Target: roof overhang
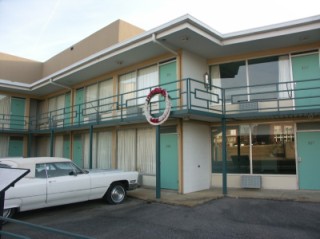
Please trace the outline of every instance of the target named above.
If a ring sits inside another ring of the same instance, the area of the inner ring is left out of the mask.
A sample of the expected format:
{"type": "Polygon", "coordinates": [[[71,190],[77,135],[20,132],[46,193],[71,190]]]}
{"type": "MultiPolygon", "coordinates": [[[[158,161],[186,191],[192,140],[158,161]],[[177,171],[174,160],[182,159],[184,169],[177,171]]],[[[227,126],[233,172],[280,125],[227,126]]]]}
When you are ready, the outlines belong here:
{"type": "Polygon", "coordinates": [[[0,81],[0,87],[6,90],[11,91],[31,94],[41,96],[49,94],[62,88],[68,88],[83,81],[97,77],[112,71],[144,61],[164,54],[176,52],[180,50],[184,50],[192,52],[206,59],[211,59],[238,55],[243,54],[248,54],[259,51],[264,51],[320,42],[320,15],[290,22],[259,28],[227,34],[222,34],[218,32],[189,15],[185,15],[172,21],[137,36],[128,40],[114,45],[90,56],[78,62],[52,74],[31,84],[23,84],[7,81],[0,81]]]}

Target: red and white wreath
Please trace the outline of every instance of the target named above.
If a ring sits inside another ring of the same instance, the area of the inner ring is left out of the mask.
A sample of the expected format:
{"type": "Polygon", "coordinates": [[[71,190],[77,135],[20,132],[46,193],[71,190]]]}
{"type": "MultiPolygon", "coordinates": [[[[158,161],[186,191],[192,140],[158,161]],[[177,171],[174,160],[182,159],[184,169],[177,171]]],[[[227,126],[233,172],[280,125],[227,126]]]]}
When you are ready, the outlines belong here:
{"type": "Polygon", "coordinates": [[[171,108],[171,102],[169,98],[169,95],[166,90],[159,87],[154,89],[148,94],[148,95],[145,102],[144,109],[144,113],[147,120],[150,124],[155,125],[159,125],[165,122],[168,118],[170,114],[171,108]],[[153,97],[158,94],[160,94],[164,97],[165,97],[166,106],[164,111],[162,115],[158,117],[153,117],[150,113],[150,102],[153,97]]]}

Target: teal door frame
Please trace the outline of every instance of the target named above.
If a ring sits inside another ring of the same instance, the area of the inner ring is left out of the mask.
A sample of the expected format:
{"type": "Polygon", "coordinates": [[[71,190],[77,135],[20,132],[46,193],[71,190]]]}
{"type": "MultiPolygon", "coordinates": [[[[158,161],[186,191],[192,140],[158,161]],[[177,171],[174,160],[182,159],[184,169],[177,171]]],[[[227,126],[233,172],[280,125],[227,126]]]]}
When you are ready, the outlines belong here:
{"type": "Polygon", "coordinates": [[[319,171],[320,167],[320,157],[319,159],[320,151],[320,131],[297,131],[297,143],[298,161],[298,165],[299,189],[312,190],[320,190],[320,175],[319,171]]]}
{"type": "Polygon", "coordinates": [[[178,134],[176,133],[161,133],[160,136],[160,172],[161,189],[165,189],[178,190],[179,185],[178,162],[178,134]]]}
{"type": "Polygon", "coordinates": [[[10,112],[11,115],[10,120],[10,128],[13,129],[24,129],[26,125],[25,124],[25,117],[24,119],[25,113],[25,100],[26,99],[22,98],[11,97],[11,101],[10,112]]]}
{"type": "MultiPolygon", "coordinates": [[[[177,92],[177,87],[176,83],[177,79],[177,67],[176,60],[175,60],[173,61],[172,61],[160,64],[159,69],[159,82],[161,86],[162,87],[167,91],[171,99],[171,104],[173,109],[177,107],[177,97],[178,99],[177,92]]],[[[163,100],[160,104],[160,107],[163,111],[165,108],[165,103],[163,100]]]]}
{"type": "Polygon", "coordinates": [[[73,136],[73,141],[72,154],[73,162],[78,165],[78,166],[83,168],[84,164],[83,155],[83,147],[82,138],[82,134],[76,134],[74,135],[73,136]]]}
{"type": "Polygon", "coordinates": [[[85,102],[84,97],[85,97],[84,95],[85,93],[84,88],[81,88],[76,90],[75,103],[75,104],[77,108],[75,110],[77,114],[75,121],[76,124],[80,125],[83,121],[83,110],[84,106],[83,103],[85,102]]]}
{"type": "Polygon", "coordinates": [[[320,81],[318,80],[320,76],[319,57],[319,53],[310,53],[312,54],[299,55],[292,57],[292,68],[293,78],[295,85],[295,92],[294,90],[295,98],[295,105],[297,110],[302,109],[319,108],[319,93],[320,81]]]}
{"type": "Polygon", "coordinates": [[[24,141],[22,136],[20,137],[19,135],[18,137],[14,136],[13,137],[9,137],[8,157],[22,157],[23,155],[23,149],[24,141]]]}

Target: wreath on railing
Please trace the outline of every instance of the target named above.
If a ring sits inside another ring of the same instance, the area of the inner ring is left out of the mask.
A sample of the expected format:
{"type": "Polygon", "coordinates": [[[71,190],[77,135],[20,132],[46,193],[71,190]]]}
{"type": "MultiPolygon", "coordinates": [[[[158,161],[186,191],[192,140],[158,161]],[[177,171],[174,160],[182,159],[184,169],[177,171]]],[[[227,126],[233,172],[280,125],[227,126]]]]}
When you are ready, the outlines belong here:
{"type": "Polygon", "coordinates": [[[168,118],[170,114],[171,108],[171,102],[169,96],[169,95],[166,90],[159,87],[152,90],[151,91],[148,95],[145,102],[144,109],[144,113],[147,120],[150,124],[155,125],[159,125],[165,122],[168,118]],[[165,97],[166,106],[164,111],[163,114],[158,117],[153,117],[150,113],[150,103],[152,98],[157,94],[161,94],[164,98],[165,97]]]}

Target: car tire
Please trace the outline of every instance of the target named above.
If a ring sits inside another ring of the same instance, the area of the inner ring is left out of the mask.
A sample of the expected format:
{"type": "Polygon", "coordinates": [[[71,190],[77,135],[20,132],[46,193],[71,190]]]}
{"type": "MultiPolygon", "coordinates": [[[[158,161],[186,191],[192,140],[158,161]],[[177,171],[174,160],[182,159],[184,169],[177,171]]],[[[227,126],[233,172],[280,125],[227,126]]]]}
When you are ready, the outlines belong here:
{"type": "MultiPolygon", "coordinates": [[[[3,212],[3,217],[6,218],[12,218],[13,214],[14,216],[15,210],[14,208],[7,208],[9,209],[4,209],[3,212]]],[[[7,221],[3,220],[2,223],[3,224],[7,223],[7,221]]]]}
{"type": "Polygon", "coordinates": [[[108,202],[106,203],[113,204],[119,204],[123,202],[125,200],[126,196],[126,190],[125,186],[121,183],[113,183],[109,188],[104,197],[104,199],[108,202]]]}

